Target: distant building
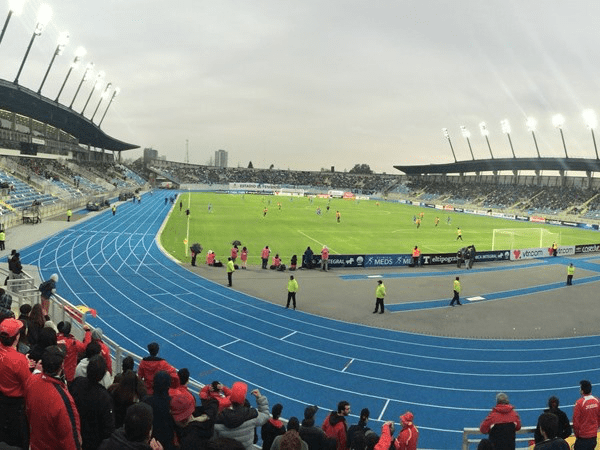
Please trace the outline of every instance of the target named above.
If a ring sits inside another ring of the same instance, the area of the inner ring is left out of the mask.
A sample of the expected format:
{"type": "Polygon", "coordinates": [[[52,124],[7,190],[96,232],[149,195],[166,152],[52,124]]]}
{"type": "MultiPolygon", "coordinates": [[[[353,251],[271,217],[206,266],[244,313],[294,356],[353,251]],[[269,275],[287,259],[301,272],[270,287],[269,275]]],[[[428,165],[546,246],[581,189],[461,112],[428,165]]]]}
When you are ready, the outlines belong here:
{"type": "Polygon", "coordinates": [[[216,151],[215,154],[215,166],[218,167],[227,167],[228,165],[228,152],[220,149],[221,150],[216,151]]]}

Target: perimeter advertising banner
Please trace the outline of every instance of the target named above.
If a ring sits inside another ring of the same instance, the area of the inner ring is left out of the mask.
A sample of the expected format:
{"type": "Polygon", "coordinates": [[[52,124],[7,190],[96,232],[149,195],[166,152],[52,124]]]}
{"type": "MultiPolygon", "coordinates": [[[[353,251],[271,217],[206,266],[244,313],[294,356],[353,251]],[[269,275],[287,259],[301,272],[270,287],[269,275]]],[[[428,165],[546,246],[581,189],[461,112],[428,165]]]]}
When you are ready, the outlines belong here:
{"type": "MultiPolygon", "coordinates": [[[[330,268],[362,267],[364,267],[365,255],[334,255],[330,254],[328,264],[330,268]]],[[[321,259],[320,255],[313,255],[312,262],[314,268],[320,268],[321,263],[321,259]]]]}
{"type": "MultiPolygon", "coordinates": [[[[552,248],[544,247],[538,248],[516,249],[511,250],[511,260],[518,260],[533,259],[551,257],[552,255],[552,248]]],[[[560,246],[557,251],[558,256],[567,256],[575,254],[575,246],[560,246]]]]}

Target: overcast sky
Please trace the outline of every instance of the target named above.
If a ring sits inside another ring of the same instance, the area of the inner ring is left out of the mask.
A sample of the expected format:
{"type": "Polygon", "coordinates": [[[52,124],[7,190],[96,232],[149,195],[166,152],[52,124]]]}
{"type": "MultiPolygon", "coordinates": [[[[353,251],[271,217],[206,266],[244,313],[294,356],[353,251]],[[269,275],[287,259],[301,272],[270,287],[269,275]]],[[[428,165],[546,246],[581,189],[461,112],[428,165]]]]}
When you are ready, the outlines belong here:
{"type": "MultiPolygon", "coordinates": [[[[600,36],[598,32],[599,2],[540,0],[433,1],[283,0],[175,0],[48,0],[54,12],[52,21],[36,40],[18,82],[37,92],[61,31],[69,30],[71,39],[65,53],[56,60],[41,94],[55,99],[78,45],[88,50],[82,66],[72,74],[59,101],[69,106],[88,62],[106,73],[106,80],[122,89],[101,126],[111,137],[157,150],[169,160],[186,161],[186,139],[190,163],[206,164],[219,148],[229,152],[229,166],[269,167],[297,170],[318,170],[332,166],[341,171],[366,162],[376,172],[398,173],[392,165],[432,164],[453,161],[451,150],[440,129],[448,127],[458,161],[471,158],[466,141],[460,136],[460,124],[469,128],[475,158],[489,158],[489,151],[477,124],[487,122],[491,147],[496,157],[512,157],[507,136],[501,133],[500,120],[509,119],[512,129],[511,136],[517,157],[537,156],[533,139],[524,122],[529,115],[539,120],[536,136],[542,156],[565,156],[559,131],[552,126],[551,117],[558,112],[565,116],[564,135],[569,157],[595,157],[591,133],[582,120],[582,111],[588,107],[600,112],[600,36]]],[[[0,47],[0,78],[14,80],[36,22],[40,0],[27,0],[23,14],[12,18],[0,47]]],[[[92,80],[83,84],[72,108],[80,113],[92,89],[92,80]]],[[[95,92],[84,115],[90,117],[100,98],[95,92]]],[[[2,25],[8,11],[8,0],[0,0],[2,25]]],[[[97,123],[108,101],[104,101],[94,119],[97,123]]],[[[139,149],[124,154],[131,157],[142,155],[139,149]]]]}

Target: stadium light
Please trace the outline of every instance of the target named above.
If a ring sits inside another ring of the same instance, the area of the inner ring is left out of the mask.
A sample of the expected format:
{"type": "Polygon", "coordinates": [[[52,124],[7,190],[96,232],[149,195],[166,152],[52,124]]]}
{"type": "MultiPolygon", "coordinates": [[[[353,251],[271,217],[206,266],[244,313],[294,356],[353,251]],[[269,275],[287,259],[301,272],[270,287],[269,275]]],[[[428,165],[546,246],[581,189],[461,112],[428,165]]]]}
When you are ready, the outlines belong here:
{"type": "Polygon", "coordinates": [[[502,132],[507,135],[512,153],[513,154],[513,158],[516,158],[512,142],[510,135],[511,131],[510,123],[509,123],[508,119],[501,120],[501,124],[502,132]]]}
{"type": "Polygon", "coordinates": [[[568,155],[562,127],[563,127],[565,121],[564,117],[560,114],[557,114],[552,117],[552,120],[553,126],[559,129],[565,153],[566,158],[568,158],[568,155]]]}
{"type": "Polygon", "coordinates": [[[457,162],[457,158],[456,158],[455,154],[450,137],[449,132],[447,128],[442,128],[442,131],[445,138],[447,139],[451,149],[453,156],[455,162],[457,162]]]}
{"type": "Polygon", "coordinates": [[[471,155],[473,160],[475,160],[470,141],[470,137],[471,135],[469,131],[467,130],[465,126],[460,126],[462,136],[465,138],[468,144],[471,155]]]}
{"type": "Polygon", "coordinates": [[[537,125],[537,121],[536,119],[532,117],[528,117],[526,120],[526,125],[529,131],[531,131],[535,146],[537,152],[538,158],[542,158],[541,157],[537,141],[535,135],[535,130],[537,125]]]}
{"type": "Polygon", "coordinates": [[[66,76],[55,100],[57,103],[59,100],[59,98],[73,69],[77,67],[79,62],[83,56],[87,53],[85,49],[86,48],[84,48],[80,46],[75,51],[75,57],[72,63],[71,64],[66,76]]]}
{"type": "Polygon", "coordinates": [[[77,96],[80,90],[83,83],[89,79],[93,70],[94,64],[95,63],[92,62],[88,63],[84,72],[84,74],[80,82],[69,107],[71,109],[77,96]]]}
{"type": "Polygon", "coordinates": [[[113,93],[113,95],[112,95],[108,105],[99,123],[98,122],[98,127],[100,127],[108,110],[116,96],[118,96],[120,92],[120,88],[116,88],[113,93]]]}
{"type": "Polygon", "coordinates": [[[20,15],[24,6],[25,0],[9,0],[9,11],[2,30],[0,33],[0,43],[1,43],[5,33],[8,25],[13,14],[20,15]]]}
{"type": "Polygon", "coordinates": [[[96,79],[85,104],[83,109],[80,115],[84,115],[85,110],[95,90],[98,90],[102,84],[105,75],[104,71],[99,71],[97,75],[96,79]]]}
{"type": "Polygon", "coordinates": [[[64,49],[68,43],[70,38],[68,30],[64,32],[60,33],[58,40],[57,46],[41,83],[37,93],[40,94],[43,86],[44,85],[50,70],[53,65],[55,58],[63,53],[64,49]]]}
{"type": "Polygon", "coordinates": [[[18,82],[20,75],[28,56],[34,41],[36,37],[42,34],[43,30],[50,20],[52,16],[52,9],[47,4],[42,4],[39,10],[37,18],[37,23],[33,33],[21,64],[14,81],[14,84],[18,84],[18,82]]]}
{"type": "Polygon", "coordinates": [[[103,100],[108,94],[108,92],[112,86],[112,83],[109,82],[106,86],[106,87],[101,96],[97,106],[90,120],[93,122],[93,120],[103,100]]]}
{"type": "Polygon", "coordinates": [[[479,125],[480,130],[481,134],[485,137],[489,151],[490,151],[491,158],[494,159],[494,157],[491,148],[488,136],[489,136],[489,131],[485,122],[480,122],[479,125]]]}
{"type": "Polygon", "coordinates": [[[595,138],[594,129],[597,127],[598,123],[597,117],[594,110],[590,109],[585,109],[582,114],[586,125],[590,130],[592,135],[593,141],[596,157],[596,159],[600,159],[598,153],[597,146],[595,138]]]}

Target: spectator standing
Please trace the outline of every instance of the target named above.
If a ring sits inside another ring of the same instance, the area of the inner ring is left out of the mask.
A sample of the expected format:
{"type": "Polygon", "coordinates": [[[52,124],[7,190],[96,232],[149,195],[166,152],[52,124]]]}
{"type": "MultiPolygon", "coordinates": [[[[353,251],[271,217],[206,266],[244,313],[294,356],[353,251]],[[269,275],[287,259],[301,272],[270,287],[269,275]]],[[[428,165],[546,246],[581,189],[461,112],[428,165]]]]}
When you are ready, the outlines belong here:
{"type": "Polygon", "coordinates": [[[82,443],[82,450],[96,450],[104,439],[109,438],[115,428],[115,421],[113,411],[113,404],[111,396],[106,389],[100,383],[106,372],[106,363],[102,355],[96,355],[89,361],[86,377],[77,377],[69,386],[69,390],[75,402],[80,416],[82,443]]]}
{"type": "Polygon", "coordinates": [[[270,256],[270,250],[268,246],[265,246],[262,251],[261,253],[262,265],[262,269],[267,269],[269,254],[270,256]]]}
{"type": "Polygon", "coordinates": [[[48,315],[49,311],[50,297],[56,293],[56,283],[58,282],[59,278],[57,274],[52,274],[50,278],[39,285],[39,289],[41,297],[42,310],[44,315],[48,315]]]}
{"type": "Polygon", "coordinates": [[[115,428],[121,428],[125,422],[126,412],[129,407],[134,404],[144,400],[148,394],[144,384],[133,370],[126,370],[120,377],[119,382],[112,385],[107,389],[113,400],[113,408],[115,420],[115,428]]]}
{"type": "Polygon", "coordinates": [[[461,286],[459,277],[457,276],[454,281],[453,284],[453,297],[451,301],[449,306],[454,306],[455,302],[458,305],[462,305],[460,302],[459,295],[460,297],[461,286]]]}
{"type": "Polygon", "coordinates": [[[128,408],[126,413],[124,426],[115,430],[109,438],[103,441],[98,450],[163,450],[162,445],[152,437],[153,415],[152,407],[145,403],[136,403],[128,408]]]}
{"type": "Polygon", "coordinates": [[[43,373],[31,376],[26,387],[26,409],[30,430],[30,445],[32,450],[43,449],[53,449],[70,450],[81,449],[80,418],[76,405],[62,378],[65,352],[58,346],[51,346],[46,349],[42,357],[42,363],[43,373]]]}
{"type": "Polygon", "coordinates": [[[378,312],[379,308],[381,309],[380,314],[384,314],[384,298],[386,294],[386,290],[385,285],[384,285],[382,280],[378,280],[377,282],[376,295],[376,302],[375,309],[372,314],[374,314],[378,312]]]}
{"type": "Polygon", "coordinates": [[[414,425],[413,421],[415,416],[409,411],[404,414],[400,416],[400,421],[402,428],[395,441],[395,446],[396,450],[416,450],[418,443],[419,433],[418,429],[414,425]]]}
{"type": "Polygon", "coordinates": [[[262,450],[270,450],[274,440],[278,436],[283,435],[286,431],[285,427],[283,423],[280,419],[283,407],[281,404],[278,403],[273,406],[271,413],[271,417],[261,428],[262,450]]]}
{"type": "Polygon", "coordinates": [[[514,450],[515,446],[515,433],[521,429],[521,421],[519,415],[509,403],[508,396],[504,393],[498,393],[496,396],[496,405],[480,425],[480,432],[483,434],[489,434],[489,438],[494,445],[495,450],[514,450]]]}
{"type": "Polygon", "coordinates": [[[231,394],[231,390],[229,388],[218,381],[215,380],[210,384],[205,385],[200,391],[199,395],[201,400],[203,403],[211,399],[217,400],[219,404],[219,408],[218,412],[220,412],[227,407],[231,406],[231,402],[230,398],[231,394]]]}
{"type": "Polygon", "coordinates": [[[153,394],[154,377],[159,371],[163,371],[169,374],[170,377],[174,380],[178,380],[177,372],[175,368],[162,358],[158,356],[160,348],[158,343],[154,342],[147,345],[149,356],[143,358],[138,367],[138,376],[144,383],[149,396],[153,394]]]}
{"type": "Polygon", "coordinates": [[[576,439],[574,446],[574,450],[592,450],[596,448],[598,427],[600,423],[600,403],[598,399],[591,394],[592,390],[592,385],[587,379],[580,381],[580,393],[581,397],[576,401],[573,412],[573,429],[576,439]]]}
{"type": "Polygon", "coordinates": [[[572,264],[571,262],[567,268],[567,280],[566,285],[572,285],[572,282],[575,270],[573,263],[572,264]]]}
{"type": "MultiPolygon", "coordinates": [[[[96,341],[91,341],[87,346],[85,352],[85,357],[80,361],[76,367],[75,372],[75,377],[83,376],[83,377],[87,376],[87,369],[89,362],[93,356],[101,354],[101,348],[100,344],[96,341]]],[[[111,385],[113,381],[112,376],[106,371],[102,380],[101,383],[104,387],[108,389],[111,385]]]]}
{"type": "MultiPolygon", "coordinates": [[[[72,327],[70,322],[60,322],[57,327],[59,331],[57,335],[57,344],[65,346],[66,352],[64,366],[64,374],[67,381],[69,383],[73,381],[75,377],[75,371],[77,364],[78,356],[86,351],[86,344],[83,342],[76,339],[71,333],[71,329],[72,327]]],[[[85,332],[86,339],[91,332],[89,325],[85,324],[83,328],[85,332]]]]}
{"type": "Polygon", "coordinates": [[[267,422],[269,418],[269,410],[268,401],[266,397],[262,395],[257,388],[250,393],[256,398],[257,408],[253,408],[245,405],[246,401],[247,385],[242,382],[235,382],[231,389],[231,399],[232,405],[221,412],[217,417],[215,422],[214,435],[215,438],[225,437],[234,439],[242,444],[246,450],[253,450],[255,427],[261,426],[267,422]]]}
{"type": "Polygon", "coordinates": [[[320,427],[316,426],[314,416],[318,410],[318,406],[309,406],[305,408],[304,415],[304,419],[302,422],[299,432],[300,437],[308,444],[309,450],[317,450],[326,449],[330,447],[328,443],[333,440],[333,446],[336,446],[335,440],[327,437],[325,433],[320,427]]]}
{"type": "Polygon", "coordinates": [[[228,280],[228,286],[232,288],[232,276],[235,269],[234,263],[231,257],[228,257],[228,261],[226,265],[226,268],[228,280]]]}
{"type": "Polygon", "coordinates": [[[538,419],[538,421],[534,436],[535,442],[539,443],[544,440],[540,426],[540,421],[544,413],[551,413],[557,416],[558,419],[557,428],[555,435],[563,439],[565,439],[572,434],[572,428],[567,414],[559,408],[559,399],[555,396],[551,396],[548,401],[548,409],[545,409],[542,415],[538,419]]]}
{"type": "Polygon", "coordinates": [[[350,404],[346,401],[340,401],[337,407],[337,411],[331,411],[329,415],[325,419],[322,424],[322,429],[328,437],[335,438],[337,444],[336,446],[337,450],[346,450],[347,428],[346,417],[350,414],[351,408],[350,404]]]}
{"type": "Polygon", "coordinates": [[[293,277],[295,276],[291,275],[287,285],[287,292],[288,290],[286,309],[290,307],[290,301],[294,302],[293,303],[293,308],[295,311],[296,307],[296,293],[298,292],[299,286],[297,280],[293,277]]]}
{"type": "Polygon", "coordinates": [[[324,245],[321,252],[321,260],[322,270],[327,271],[328,271],[329,250],[326,245],[324,245]]]}
{"type": "Polygon", "coordinates": [[[347,447],[351,449],[352,445],[354,436],[356,433],[364,435],[366,432],[371,430],[367,426],[370,414],[369,408],[364,408],[361,410],[360,417],[358,423],[349,427],[347,433],[347,447]]]}
{"type": "Polygon", "coordinates": [[[15,251],[14,252],[9,260],[8,264],[9,270],[9,279],[19,279],[23,277],[22,269],[22,265],[20,259],[20,254],[15,251]]]}
{"type": "Polygon", "coordinates": [[[308,450],[309,448],[306,442],[302,440],[299,434],[299,429],[300,427],[298,418],[294,417],[290,417],[287,427],[287,431],[283,434],[276,437],[271,447],[271,450],[289,449],[302,450],[308,450]]]}
{"type": "Polygon", "coordinates": [[[543,413],[538,420],[538,425],[543,440],[535,445],[534,450],[570,450],[570,446],[568,444],[563,438],[556,436],[557,428],[558,430],[559,419],[555,414],[549,413],[543,413]]]}
{"type": "Polygon", "coordinates": [[[387,421],[382,425],[382,429],[381,436],[374,448],[374,450],[387,450],[396,448],[393,442],[393,436],[395,429],[393,421],[387,421]]]}
{"type": "Polygon", "coordinates": [[[20,337],[20,331],[24,325],[21,321],[13,318],[6,318],[0,324],[0,359],[2,363],[0,367],[0,441],[10,445],[25,448],[29,448],[28,429],[25,413],[25,388],[31,375],[27,358],[16,350],[20,337]]]}
{"type": "Polygon", "coordinates": [[[153,436],[161,443],[165,450],[175,450],[175,436],[176,426],[170,411],[170,397],[168,394],[168,390],[171,384],[171,377],[166,371],[160,371],[154,376],[153,394],[143,400],[152,407],[153,413],[153,436]]]}
{"type": "MultiPolygon", "coordinates": [[[[101,353],[104,358],[106,362],[108,374],[112,377],[112,359],[110,354],[110,350],[106,344],[102,341],[103,335],[103,330],[99,327],[93,330],[91,334],[91,342],[96,342],[100,345],[101,353]]],[[[86,344],[90,341],[86,341],[87,337],[83,340],[86,344]]]]}

